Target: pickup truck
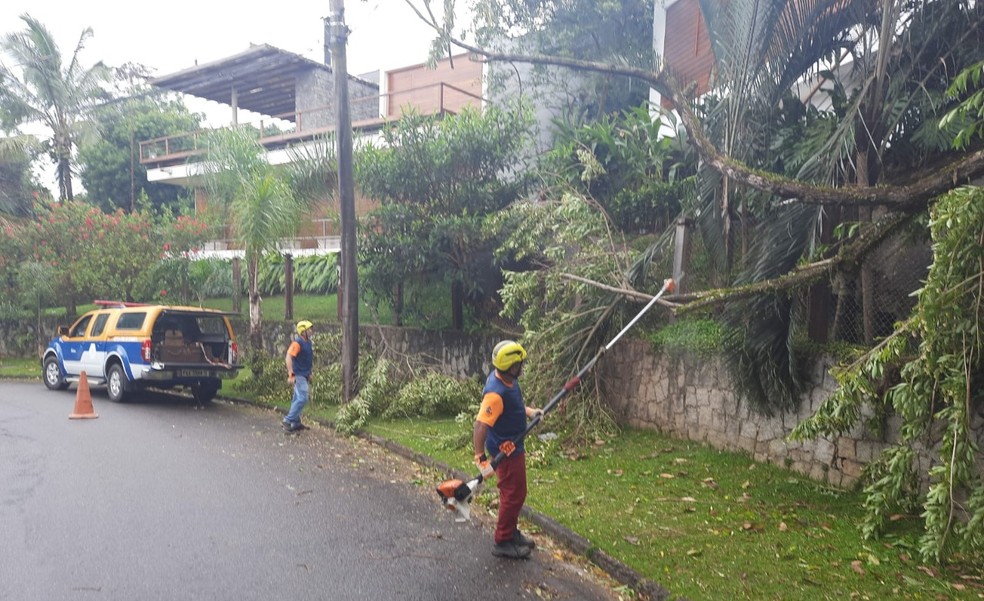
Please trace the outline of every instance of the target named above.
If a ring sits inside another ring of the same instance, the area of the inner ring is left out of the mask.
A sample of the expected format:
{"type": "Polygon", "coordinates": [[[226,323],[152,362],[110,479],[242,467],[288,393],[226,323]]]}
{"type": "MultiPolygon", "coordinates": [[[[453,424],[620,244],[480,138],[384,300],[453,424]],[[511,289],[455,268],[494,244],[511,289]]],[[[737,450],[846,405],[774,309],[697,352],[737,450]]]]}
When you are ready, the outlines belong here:
{"type": "Polygon", "coordinates": [[[177,387],[188,388],[199,405],[211,401],[219,391],[223,379],[234,378],[243,366],[237,364],[238,348],[228,314],[216,310],[191,307],[97,301],[98,308],[83,315],[70,326],[59,326],[57,337],[50,341],[42,356],[42,375],[45,386],[52,390],[63,390],[73,382],[78,382],[84,370],[90,385],[106,387],[110,401],[123,402],[145,388],[171,389],[177,387]]]}

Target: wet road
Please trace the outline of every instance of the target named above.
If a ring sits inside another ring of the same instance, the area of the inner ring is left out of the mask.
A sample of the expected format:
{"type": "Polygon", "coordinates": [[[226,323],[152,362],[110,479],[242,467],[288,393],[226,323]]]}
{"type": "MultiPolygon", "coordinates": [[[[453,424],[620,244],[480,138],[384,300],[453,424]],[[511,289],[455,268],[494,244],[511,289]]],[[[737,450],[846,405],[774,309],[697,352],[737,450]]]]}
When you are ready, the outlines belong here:
{"type": "Polygon", "coordinates": [[[74,386],[66,392],[47,391],[40,382],[0,382],[0,601],[103,600],[445,600],[560,599],[609,600],[615,595],[580,569],[539,548],[529,562],[492,558],[490,524],[455,524],[436,500],[430,475],[421,478],[416,465],[362,441],[342,438],[319,426],[294,436],[282,434],[276,412],[220,402],[198,411],[189,399],[158,394],[124,405],[110,403],[102,390],[91,390],[97,420],[68,420],[76,399],[74,386]]]}

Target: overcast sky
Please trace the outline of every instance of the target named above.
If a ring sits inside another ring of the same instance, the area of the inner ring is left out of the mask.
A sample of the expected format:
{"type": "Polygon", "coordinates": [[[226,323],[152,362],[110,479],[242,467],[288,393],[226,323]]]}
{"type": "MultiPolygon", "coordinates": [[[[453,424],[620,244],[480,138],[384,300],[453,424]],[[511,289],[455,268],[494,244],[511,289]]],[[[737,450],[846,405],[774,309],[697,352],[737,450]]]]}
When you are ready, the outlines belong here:
{"type": "MultiPolygon", "coordinates": [[[[284,0],[236,3],[216,0],[170,0],[163,2],[104,0],[0,0],[0,34],[25,30],[22,14],[30,14],[50,30],[66,62],[70,59],[83,30],[88,27],[94,31],[81,54],[82,65],[89,66],[101,60],[109,66],[118,66],[130,62],[146,65],[157,77],[240,53],[248,49],[251,44],[268,44],[320,62],[324,60],[324,19],[330,12],[330,0],[284,0]]],[[[351,31],[347,49],[348,71],[356,75],[380,69],[386,70],[424,62],[433,36],[403,0],[345,0],[345,21],[351,31]]],[[[205,114],[207,126],[225,126],[231,122],[231,109],[225,105],[186,97],[186,103],[191,110],[205,114]]],[[[41,161],[34,168],[43,184],[56,191],[51,165],[41,161]]],[[[28,126],[23,131],[37,134],[36,128],[28,126]]],[[[9,65],[9,57],[0,55],[0,59],[9,65]]],[[[244,111],[245,120],[253,119],[244,111]]]]}
{"type": "MultiPolygon", "coordinates": [[[[70,55],[84,27],[92,27],[93,35],[82,54],[86,65],[101,60],[114,66],[129,62],[142,63],[154,69],[157,75],[162,75],[219,59],[245,51],[252,44],[265,43],[319,61],[323,61],[323,18],[329,14],[329,0],[285,0],[237,3],[214,0],[170,0],[163,2],[101,0],[1,0],[0,5],[0,33],[24,30],[20,15],[29,13],[50,29],[64,55],[70,55]]],[[[351,30],[347,55],[350,73],[357,74],[381,68],[386,69],[425,61],[431,35],[402,0],[346,0],[345,20],[351,30]]]]}

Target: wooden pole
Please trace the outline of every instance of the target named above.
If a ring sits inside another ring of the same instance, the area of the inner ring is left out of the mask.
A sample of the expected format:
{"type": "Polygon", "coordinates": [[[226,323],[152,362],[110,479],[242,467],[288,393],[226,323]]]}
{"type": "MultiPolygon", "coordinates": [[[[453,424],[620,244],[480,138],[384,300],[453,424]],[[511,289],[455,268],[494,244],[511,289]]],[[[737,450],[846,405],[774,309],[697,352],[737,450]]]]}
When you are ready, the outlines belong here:
{"type": "Polygon", "coordinates": [[[285,312],[284,319],[288,321],[292,321],[294,316],[293,306],[294,292],[294,268],[293,255],[288,253],[284,255],[285,295],[285,312]]]}

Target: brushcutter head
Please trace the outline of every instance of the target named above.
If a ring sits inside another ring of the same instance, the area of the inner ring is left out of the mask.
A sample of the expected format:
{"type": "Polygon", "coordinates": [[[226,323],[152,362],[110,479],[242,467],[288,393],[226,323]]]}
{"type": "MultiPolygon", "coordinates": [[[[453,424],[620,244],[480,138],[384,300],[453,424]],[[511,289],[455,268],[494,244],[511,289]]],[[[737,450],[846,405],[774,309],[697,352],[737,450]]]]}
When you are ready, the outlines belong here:
{"type": "Polygon", "coordinates": [[[470,521],[470,504],[481,484],[481,478],[476,478],[466,483],[458,479],[448,480],[439,485],[436,490],[444,506],[449,510],[455,512],[455,522],[461,522],[470,521]]]}

